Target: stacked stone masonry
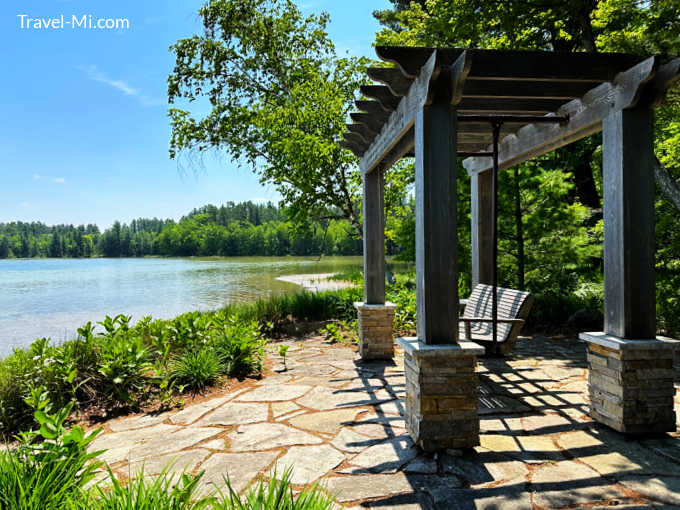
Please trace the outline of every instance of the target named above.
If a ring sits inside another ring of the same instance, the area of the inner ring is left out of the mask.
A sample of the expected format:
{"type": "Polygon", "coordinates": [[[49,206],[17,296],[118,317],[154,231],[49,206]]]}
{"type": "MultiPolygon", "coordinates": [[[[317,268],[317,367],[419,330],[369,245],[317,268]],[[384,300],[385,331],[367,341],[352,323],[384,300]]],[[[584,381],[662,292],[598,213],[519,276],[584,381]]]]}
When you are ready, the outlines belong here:
{"type": "Polygon", "coordinates": [[[360,355],[363,360],[369,360],[392,359],[394,355],[393,323],[396,306],[390,303],[383,305],[369,305],[362,303],[354,303],[358,313],[358,327],[360,343],[360,355]]]}
{"type": "Polygon", "coordinates": [[[404,365],[406,380],[406,427],[414,442],[427,451],[434,451],[447,448],[465,448],[479,445],[479,423],[477,405],[477,396],[476,355],[462,356],[421,357],[405,352],[404,365]]]}
{"type": "Polygon", "coordinates": [[[588,347],[590,414],[592,418],[611,427],[620,432],[633,434],[676,431],[676,422],[673,399],[675,394],[674,382],[673,349],[615,349],[589,342],[588,347]]]}

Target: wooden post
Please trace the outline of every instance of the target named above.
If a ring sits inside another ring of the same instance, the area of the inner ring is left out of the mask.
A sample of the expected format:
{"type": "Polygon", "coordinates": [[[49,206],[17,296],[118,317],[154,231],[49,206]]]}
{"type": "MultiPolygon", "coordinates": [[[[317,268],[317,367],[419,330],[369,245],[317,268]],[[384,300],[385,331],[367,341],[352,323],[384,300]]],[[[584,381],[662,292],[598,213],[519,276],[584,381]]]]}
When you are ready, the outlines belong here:
{"type": "Polygon", "coordinates": [[[650,108],[639,107],[620,111],[606,117],[603,123],[603,167],[604,215],[605,333],[626,339],[648,339],[656,337],[654,258],[654,194],[653,141],[653,113],[650,108]]]}
{"type": "Polygon", "coordinates": [[[385,274],[384,219],[384,175],[380,168],[376,168],[371,172],[364,175],[363,186],[363,247],[365,291],[364,296],[365,304],[385,304],[385,274]]]}
{"type": "Polygon", "coordinates": [[[472,283],[473,287],[478,284],[491,284],[493,268],[492,261],[492,224],[493,220],[492,209],[492,171],[474,173],[471,177],[471,224],[472,250],[472,283]]]}
{"type": "Polygon", "coordinates": [[[417,327],[419,340],[427,344],[449,344],[458,342],[458,274],[457,251],[457,170],[456,166],[457,126],[456,111],[447,103],[437,103],[423,108],[417,112],[415,122],[416,244],[417,298],[417,327]]]}

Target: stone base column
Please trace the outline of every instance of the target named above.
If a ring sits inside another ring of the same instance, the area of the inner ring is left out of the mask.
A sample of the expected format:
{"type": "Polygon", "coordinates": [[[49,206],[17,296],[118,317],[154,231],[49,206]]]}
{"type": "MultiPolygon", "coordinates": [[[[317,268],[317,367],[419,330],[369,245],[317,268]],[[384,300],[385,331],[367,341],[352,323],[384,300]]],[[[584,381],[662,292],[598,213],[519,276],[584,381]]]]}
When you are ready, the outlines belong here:
{"type": "Polygon", "coordinates": [[[360,355],[363,360],[392,359],[394,355],[393,324],[396,307],[393,303],[377,304],[366,304],[362,302],[355,302],[354,305],[358,313],[358,327],[360,343],[360,355]]]}
{"type": "Polygon", "coordinates": [[[676,430],[676,419],[674,409],[674,381],[673,356],[674,346],[672,342],[656,339],[637,340],[620,338],[600,332],[582,333],[578,336],[588,344],[588,352],[590,415],[595,420],[623,433],[638,434],[668,432],[676,430]]]}
{"type": "Polygon", "coordinates": [[[462,342],[458,344],[436,345],[428,345],[415,338],[398,338],[397,342],[404,350],[404,365],[406,380],[406,394],[405,417],[406,427],[414,442],[426,451],[433,451],[449,448],[465,448],[479,445],[478,395],[477,391],[476,356],[484,353],[484,348],[472,342],[462,342]]]}

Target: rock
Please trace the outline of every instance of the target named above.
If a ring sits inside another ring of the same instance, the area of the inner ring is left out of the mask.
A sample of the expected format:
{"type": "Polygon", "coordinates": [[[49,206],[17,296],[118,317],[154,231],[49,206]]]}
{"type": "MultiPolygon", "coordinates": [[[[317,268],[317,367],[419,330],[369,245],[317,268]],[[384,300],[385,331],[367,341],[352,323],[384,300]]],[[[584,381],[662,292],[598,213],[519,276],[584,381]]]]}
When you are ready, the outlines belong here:
{"type": "Polygon", "coordinates": [[[436,474],[438,469],[437,462],[433,458],[427,457],[421,456],[423,457],[418,457],[412,461],[404,467],[403,472],[408,473],[431,474],[436,474]]]}
{"type": "Polygon", "coordinates": [[[272,412],[273,416],[275,419],[299,409],[301,408],[293,402],[274,402],[271,404],[272,412]]]}
{"type": "Polygon", "coordinates": [[[206,494],[214,491],[215,487],[225,487],[224,479],[228,477],[233,489],[238,492],[244,489],[259,473],[268,468],[277,456],[279,452],[257,452],[253,453],[218,453],[209,458],[200,468],[206,471],[201,481],[203,488],[202,493],[206,494]]]}
{"type": "Polygon", "coordinates": [[[282,384],[280,385],[266,385],[258,387],[239,396],[236,400],[242,402],[261,402],[284,401],[292,400],[300,397],[311,390],[312,386],[289,384],[282,384]]]}
{"type": "Polygon", "coordinates": [[[325,479],[327,489],[330,493],[338,495],[336,499],[341,502],[355,501],[370,498],[377,498],[414,491],[407,477],[402,473],[396,473],[394,474],[380,474],[354,475],[338,477],[334,477],[325,479]]]}
{"type": "Polygon", "coordinates": [[[562,507],[572,505],[580,505],[619,498],[624,496],[606,480],[593,470],[583,465],[573,461],[562,461],[540,467],[533,475],[531,481],[531,491],[535,493],[534,503],[540,506],[548,508],[562,507]]]}
{"type": "Polygon", "coordinates": [[[233,397],[230,395],[223,397],[216,398],[203,402],[188,406],[176,414],[170,416],[170,421],[174,424],[188,425],[188,424],[192,423],[202,416],[223,404],[233,397]]]}
{"type": "MultiPolygon", "coordinates": [[[[377,403],[377,400],[372,396],[360,392],[352,391],[345,392],[341,389],[337,389],[325,387],[316,387],[297,401],[301,405],[311,409],[324,410],[329,410],[344,407],[362,406],[377,403]]],[[[390,396],[387,400],[391,399],[390,396]]]]}
{"type": "Polygon", "coordinates": [[[623,478],[619,481],[626,487],[647,497],[667,504],[680,506],[680,478],[676,477],[660,476],[652,477],[637,475],[632,475],[623,478]]]}
{"type": "Polygon", "coordinates": [[[563,460],[563,456],[553,441],[551,437],[545,436],[519,436],[515,438],[519,443],[521,451],[511,454],[514,456],[527,463],[540,463],[552,460],[563,460]]]}
{"type": "Polygon", "coordinates": [[[371,439],[354,431],[352,427],[343,428],[340,432],[331,442],[334,447],[345,452],[358,453],[370,446],[378,443],[383,439],[371,439]]]}
{"type": "Polygon", "coordinates": [[[318,446],[291,447],[285,455],[276,461],[276,471],[280,476],[288,467],[292,469],[290,481],[294,484],[301,485],[306,485],[316,480],[340,464],[346,458],[343,454],[330,446],[326,445],[318,446]]]}
{"type": "Polygon", "coordinates": [[[489,434],[480,434],[480,446],[491,451],[499,453],[519,452],[520,450],[516,437],[503,435],[489,434]]]}
{"type": "Polygon", "coordinates": [[[306,432],[300,431],[282,424],[266,423],[259,424],[242,425],[228,436],[231,442],[231,450],[235,452],[239,452],[259,450],[263,450],[285,446],[295,445],[318,444],[324,442],[319,438],[306,432]]]}
{"type": "Polygon", "coordinates": [[[341,427],[353,421],[360,410],[354,408],[341,409],[321,412],[310,413],[299,415],[289,420],[289,424],[295,427],[322,433],[332,434],[336,434],[341,427]]]}
{"type": "Polygon", "coordinates": [[[144,476],[151,476],[160,474],[166,467],[169,473],[180,473],[185,472],[189,473],[193,471],[197,464],[204,460],[210,453],[210,451],[202,448],[197,448],[183,452],[172,453],[146,459],[146,460],[134,462],[129,465],[129,472],[133,478],[140,476],[143,470],[144,476]]]}
{"type": "Polygon", "coordinates": [[[603,444],[593,433],[585,431],[575,431],[571,432],[567,432],[562,434],[557,438],[557,442],[560,447],[570,450],[574,450],[571,454],[575,456],[579,456],[577,450],[588,448],[590,449],[602,446],[603,444]]]}
{"type": "MultiPolygon", "coordinates": [[[[579,457],[579,459],[602,475],[620,475],[643,470],[642,466],[636,463],[627,457],[617,452],[612,452],[595,455],[586,455],[579,457]]],[[[680,466],[679,473],[680,475],[680,466]]]]}
{"type": "Polygon", "coordinates": [[[437,488],[428,490],[434,502],[436,508],[448,509],[483,510],[491,509],[498,510],[532,510],[532,506],[530,494],[520,489],[499,487],[501,488],[493,488],[477,490],[473,489],[455,489],[437,488]]]}
{"type": "Polygon", "coordinates": [[[357,466],[361,467],[373,472],[393,472],[417,456],[418,451],[410,437],[406,436],[402,436],[397,438],[371,446],[355,457],[351,460],[351,464],[357,466]]]}
{"type": "Polygon", "coordinates": [[[170,413],[153,413],[151,414],[146,414],[118,420],[115,420],[108,423],[109,427],[112,432],[119,432],[136,429],[147,427],[161,423],[170,417],[170,413]]]}
{"type": "Polygon", "coordinates": [[[269,409],[267,404],[253,404],[232,402],[221,407],[203,418],[198,424],[200,426],[246,424],[267,421],[269,409]]]}
{"type": "Polygon", "coordinates": [[[214,450],[218,450],[223,451],[227,449],[227,443],[224,439],[218,438],[199,445],[203,448],[214,450]]]}

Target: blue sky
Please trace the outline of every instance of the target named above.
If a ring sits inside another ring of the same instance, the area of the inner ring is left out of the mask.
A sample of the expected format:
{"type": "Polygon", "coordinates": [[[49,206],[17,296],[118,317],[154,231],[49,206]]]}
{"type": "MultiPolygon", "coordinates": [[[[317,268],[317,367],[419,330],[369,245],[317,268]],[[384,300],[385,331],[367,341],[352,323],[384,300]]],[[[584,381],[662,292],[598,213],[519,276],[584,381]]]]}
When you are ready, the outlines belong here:
{"type": "MultiPolygon", "coordinates": [[[[4,0],[0,4],[0,40],[4,70],[0,85],[0,221],[41,221],[49,224],[66,223],[96,223],[105,229],[116,219],[127,221],[137,217],[179,217],[194,208],[209,203],[255,199],[278,200],[274,188],[260,185],[248,168],[239,168],[225,156],[207,156],[201,164],[192,161],[181,166],[168,158],[169,123],[166,114],[166,78],[174,63],[168,47],[178,39],[200,31],[197,10],[203,2],[191,0],[42,1],[4,0]],[[95,18],[129,18],[130,28],[118,30],[49,29],[21,28],[21,13],[32,18],[91,15],[95,18]]],[[[388,6],[388,0],[299,0],[298,4],[305,13],[327,11],[331,16],[329,32],[338,50],[357,55],[374,56],[371,45],[378,26],[370,12],[388,6]]]]}

